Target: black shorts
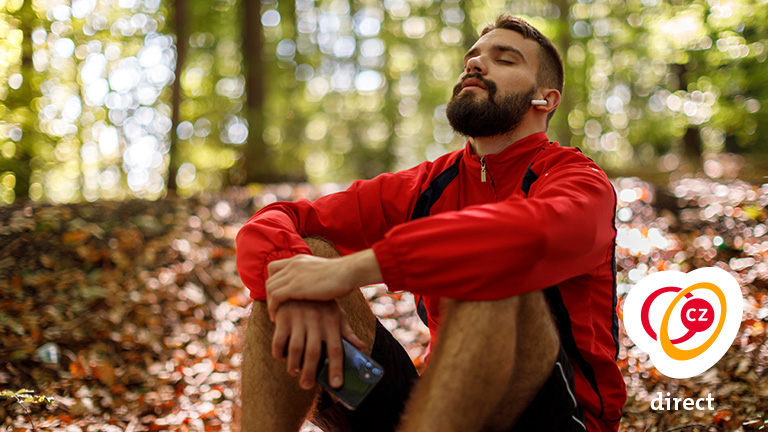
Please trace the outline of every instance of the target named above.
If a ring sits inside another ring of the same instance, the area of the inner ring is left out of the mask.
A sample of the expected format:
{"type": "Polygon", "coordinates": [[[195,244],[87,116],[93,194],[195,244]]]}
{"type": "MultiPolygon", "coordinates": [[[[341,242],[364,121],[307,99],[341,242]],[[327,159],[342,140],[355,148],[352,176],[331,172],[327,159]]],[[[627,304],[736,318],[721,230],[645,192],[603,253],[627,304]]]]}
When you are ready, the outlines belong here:
{"type": "MultiPolygon", "coordinates": [[[[339,403],[334,403],[330,395],[323,390],[314,415],[311,421],[326,432],[390,432],[395,430],[409,394],[418,377],[415,367],[405,350],[395,338],[377,321],[376,334],[371,356],[384,366],[385,373],[384,378],[357,409],[353,411],[347,409],[339,403]]],[[[510,432],[524,432],[528,431],[545,432],[582,432],[586,431],[583,409],[575,398],[572,369],[562,346],[550,376],[525,412],[510,432]]]]}

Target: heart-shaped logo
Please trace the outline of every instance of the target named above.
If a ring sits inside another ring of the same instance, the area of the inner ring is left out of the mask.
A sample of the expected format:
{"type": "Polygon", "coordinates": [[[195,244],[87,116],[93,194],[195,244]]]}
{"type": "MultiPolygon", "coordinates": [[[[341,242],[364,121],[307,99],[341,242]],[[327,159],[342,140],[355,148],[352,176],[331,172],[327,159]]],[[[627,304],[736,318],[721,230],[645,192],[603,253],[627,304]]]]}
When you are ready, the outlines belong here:
{"type": "Polygon", "coordinates": [[[664,271],[652,274],[639,281],[629,292],[624,303],[623,316],[626,332],[636,346],[648,353],[658,372],[673,378],[688,378],[705,372],[721,359],[735,339],[740,326],[743,310],[743,297],[738,283],[734,277],[724,270],[712,267],[696,269],[688,274],[674,271],[664,271]]]}

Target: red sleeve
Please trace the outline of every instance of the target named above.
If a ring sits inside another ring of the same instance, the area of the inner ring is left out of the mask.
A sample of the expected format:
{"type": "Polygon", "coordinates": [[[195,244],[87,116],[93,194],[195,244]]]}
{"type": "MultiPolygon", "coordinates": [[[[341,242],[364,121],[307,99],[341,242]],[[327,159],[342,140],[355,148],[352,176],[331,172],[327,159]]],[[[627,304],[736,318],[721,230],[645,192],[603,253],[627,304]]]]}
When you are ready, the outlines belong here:
{"type": "Polygon", "coordinates": [[[429,164],[425,163],[411,169],[393,174],[383,174],[371,180],[354,182],[347,190],[322,197],[313,202],[305,201],[274,203],[264,208],[251,218],[239,231],[236,239],[238,272],[244,284],[251,292],[251,297],[256,300],[266,299],[264,284],[267,278],[267,266],[271,261],[288,258],[300,253],[309,254],[310,250],[301,237],[321,236],[333,242],[342,254],[347,254],[367,248],[381,239],[391,227],[408,219],[408,214],[419,194],[419,188],[428,173],[429,164]]]}
{"type": "Polygon", "coordinates": [[[384,238],[373,246],[386,283],[391,291],[406,290],[414,293],[467,300],[490,300],[504,298],[551,286],[575,276],[589,272],[603,262],[613,246],[614,230],[615,193],[605,174],[584,156],[568,151],[557,164],[551,156],[534,166],[534,172],[541,173],[529,192],[529,197],[515,196],[497,203],[471,206],[460,210],[442,213],[396,226],[384,238]]]}

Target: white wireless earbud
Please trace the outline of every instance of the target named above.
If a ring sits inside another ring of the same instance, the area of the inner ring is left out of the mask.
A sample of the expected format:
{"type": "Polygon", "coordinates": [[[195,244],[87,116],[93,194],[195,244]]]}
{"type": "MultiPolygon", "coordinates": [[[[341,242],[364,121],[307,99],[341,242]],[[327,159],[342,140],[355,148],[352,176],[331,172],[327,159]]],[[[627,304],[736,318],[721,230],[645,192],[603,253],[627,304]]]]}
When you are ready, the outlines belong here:
{"type": "Polygon", "coordinates": [[[545,105],[547,104],[547,100],[532,100],[531,103],[533,105],[545,105]]]}

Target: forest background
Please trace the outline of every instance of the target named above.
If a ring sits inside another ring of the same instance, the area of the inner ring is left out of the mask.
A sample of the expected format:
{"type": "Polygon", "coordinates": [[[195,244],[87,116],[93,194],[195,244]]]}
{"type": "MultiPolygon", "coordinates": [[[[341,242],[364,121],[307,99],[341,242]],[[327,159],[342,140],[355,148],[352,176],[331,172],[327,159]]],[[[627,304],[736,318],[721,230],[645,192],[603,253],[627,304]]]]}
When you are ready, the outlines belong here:
{"type": "MultiPolygon", "coordinates": [[[[445,107],[467,51],[484,25],[503,11],[524,17],[550,37],[563,55],[567,73],[564,98],[548,134],[563,145],[579,147],[607,171],[619,194],[617,213],[620,295],[649,271],[719,265],[740,278],[748,306],[740,336],[715,376],[695,382],[662,379],[625,337],[620,358],[631,392],[624,427],[659,430],[676,425],[724,430],[765,427],[768,389],[759,385],[768,351],[765,341],[768,267],[766,231],[768,144],[757,137],[768,133],[768,67],[768,2],[757,0],[592,0],[588,1],[350,0],[0,0],[0,203],[0,303],[0,389],[29,388],[58,400],[50,409],[8,394],[0,418],[11,429],[29,426],[28,409],[50,428],[94,424],[128,428],[226,429],[231,414],[237,357],[235,330],[248,304],[233,265],[233,235],[251,213],[273,200],[320,196],[356,179],[405,168],[463,145],[446,121],[445,107]],[[695,395],[715,388],[730,400],[716,412],[682,415],[649,413],[647,399],[659,385],[695,395]],[[189,404],[181,411],[168,400],[184,396],[189,404]],[[79,336],[72,322],[88,333],[79,336]]],[[[404,296],[391,297],[373,290],[374,308],[397,331],[418,364],[425,341],[404,296]]]]}

